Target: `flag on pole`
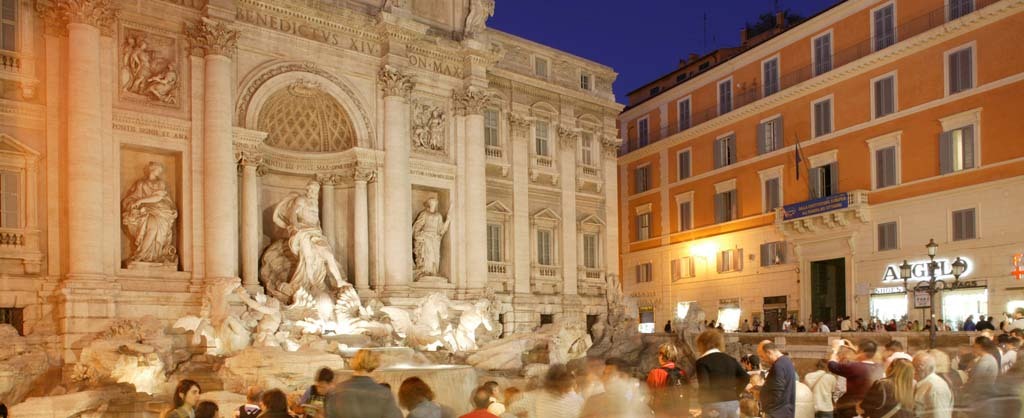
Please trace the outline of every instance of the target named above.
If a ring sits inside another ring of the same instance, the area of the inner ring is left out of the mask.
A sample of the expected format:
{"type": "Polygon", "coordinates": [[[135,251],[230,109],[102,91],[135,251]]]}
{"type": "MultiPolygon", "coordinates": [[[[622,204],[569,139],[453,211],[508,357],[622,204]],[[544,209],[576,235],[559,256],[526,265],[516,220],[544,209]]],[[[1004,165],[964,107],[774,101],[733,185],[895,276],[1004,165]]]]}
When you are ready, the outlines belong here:
{"type": "Polygon", "coordinates": [[[800,141],[798,135],[794,135],[796,140],[795,145],[795,159],[796,179],[799,180],[800,176],[802,157],[799,144],[800,141]]]}

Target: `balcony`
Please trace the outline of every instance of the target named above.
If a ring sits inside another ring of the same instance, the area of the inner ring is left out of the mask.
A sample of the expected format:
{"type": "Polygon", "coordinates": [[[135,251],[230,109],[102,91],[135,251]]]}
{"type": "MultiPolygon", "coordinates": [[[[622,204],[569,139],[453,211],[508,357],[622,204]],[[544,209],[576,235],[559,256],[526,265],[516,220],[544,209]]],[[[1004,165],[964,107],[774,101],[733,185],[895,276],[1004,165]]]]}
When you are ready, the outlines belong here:
{"type": "Polygon", "coordinates": [[[531,282],[531,292],[535,294],[546,294],[551,295],[561,293],[562,287],[561,266],[551,266],[534,264],[532,267],[531,282]]]}
{"type": "Polygon", "coordinates": [[[578,272],[578,291],[581,296],[604,296],[606,288],[605,273],[603,269],[595,268],[587,268],[580,265],[578,272]]]}
{"type": "Polygon", "coordinates": [[[596,167],[581,164],[577,166],[576,174],[577,190],[580,191],[588,191],[601,192],[603,185],[603,180],[600,169],[596,167]]]}
{"type": "Polygon", "coordinates": [[[551,185],[558,185],[559,175],[554,159],[550,156],[536,155],[531,156],[530,169],[530,177],[531,181],[536,182],[543,180],[547,180],[550,181],[551,185]]]}
{"type": "Polygon", "coordinates": [[[35,274],[40,272],[43,256],[39,249],[40,231],[14,228],[2,228],[0,231],[0,269],[9,268],[16,268],[8,265],[8,260],[12,260],[21,265],[22,271],[17,274],[35,274]]]}
{"type": "Polygon", "coordinates": [[[0,71],[12,73],[20,73],[21,69],[21,58],[17,53],[9,51],[0,50],[0,71]]]}
{"type": "Polygon", "coordinates": [[[498,175],[505,177],[509,174],[510,165],[503,147],[497,146],[489,145],[485,147],[485,151],[488,173],[498,175]]]}
{"type": "Polygon", "coordinates": [[[868,203],[868,192],[864,190],[856,190],[849,192],[843,192],[824,197],[784,206],[775,211],[776,218],[775,223],[781,232],[788,237],[797,238],[804,236],[846,230],[852,221],[858,221],[862,223],[870,223],[870,207],[868,203]]]}

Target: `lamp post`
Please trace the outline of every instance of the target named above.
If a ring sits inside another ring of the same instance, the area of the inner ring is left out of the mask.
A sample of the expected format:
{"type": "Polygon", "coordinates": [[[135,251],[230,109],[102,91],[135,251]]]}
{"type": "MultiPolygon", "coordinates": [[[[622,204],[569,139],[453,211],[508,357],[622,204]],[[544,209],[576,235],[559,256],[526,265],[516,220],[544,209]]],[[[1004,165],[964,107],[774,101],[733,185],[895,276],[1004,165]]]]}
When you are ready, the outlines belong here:
{"type": "Polygon", "coordinates": [[[916,283],[912,290],[909,284],[909,280],[912,276],[912,267],[905,259],[899,267],[900,271],[900,277],[904,282],[903,287],[908,292],[926,291],[929,295],[930,317],[932,322],[929,328],[929,344],[930,348],[934,349],[936,345],[937,331],[937,322],[935,314],[935,301],[934,296],[940,291],[947,288],[951,289],[955,287],[959,280],[959,277],[966,271],[967,263],[958,256],[951,265],[952,273],[954,280],[951,285],[945,281],[938,279],[936,271],[940,269],[939,263],[935,261],[938,245],[934,242],[934,238],[930,240],[926,247],[930,260],[927,266],[929,274],[929,280],[916,283]]]}

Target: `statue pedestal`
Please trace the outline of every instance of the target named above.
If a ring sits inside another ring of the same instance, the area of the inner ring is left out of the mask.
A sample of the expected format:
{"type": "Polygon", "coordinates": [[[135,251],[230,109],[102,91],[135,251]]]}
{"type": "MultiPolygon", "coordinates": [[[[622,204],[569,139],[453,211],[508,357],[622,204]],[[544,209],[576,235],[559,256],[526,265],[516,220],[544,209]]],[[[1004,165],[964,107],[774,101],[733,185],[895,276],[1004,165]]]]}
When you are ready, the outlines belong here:
{"type": "Polygon", "coordinates": [[[177,271],[177,263],[164,263],[144,262],[134,261],[130,262],[126,265],[126,269],[133,270],[142,270],[177,271]]]}

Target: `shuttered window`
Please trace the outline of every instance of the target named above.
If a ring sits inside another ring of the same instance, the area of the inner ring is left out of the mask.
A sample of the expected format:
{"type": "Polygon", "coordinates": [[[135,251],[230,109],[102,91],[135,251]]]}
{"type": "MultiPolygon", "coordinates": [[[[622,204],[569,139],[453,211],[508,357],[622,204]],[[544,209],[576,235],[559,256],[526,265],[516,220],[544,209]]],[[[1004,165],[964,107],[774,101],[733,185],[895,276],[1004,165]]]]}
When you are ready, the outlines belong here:
{"type": "Polygon", "coordinates": [[[635,183],[635,193],[641,193],[646,191],[650,189],[650,166],[646,164],[645,166],[636,168],[634,171],[635,183]]]}
{"type": "Polygon", "coordinates": [[[636,275],[637,283],[644,283],[653,281],[652,268],[652,263],[643,263],[636,266],[636,275]]]}
{"type": "Polygon", "coordinates": [[[832,99],[826,99],[814,103],[813,108],[814,132],[814,136],[817,137],[831,133],[833,129],[832,124],[832,99]]]}
{"type": "Polygon", "coordinates": [[[776,177],[776,178],[767,179],[764,183],[764,196],[765,202],[764,201],[765,213],[771,213],[777,208],[781,207],[781,200],[780,179],[776,177]]]}
{"type": "Polygon", "coordinates": [[[874,50],[877,51],[885,48],[895,43],[896,39],[894,15],[894,5],[890,4],[878,9],[873,12],[874,50]]]}
{"type": "Polygon", "coordinates": [[[586,166],[594,166],[593,147],[593,134],[589,132],[582,132],[580,141],[581,147],[581,163],[586,166]]]}
{"type": "Polygon", "coordinates": [[[549,156],[549,124],[545,121],[535,121],[535,153],[540,156],[549,156]]]}
{"type": "Polygon", "coordinates": [[[691,154],[689,150],[681,152],[677,154],[677,166],[678,171],[677,175],[679,180],[685,179],[691,177],[691,154]]]}
{"type": "Polygon", "coordinates": [[[782,147],[783,127],[782,115],[776,118],[759,124],[758,129],[758,153],[762,154],[774,151],[782,147]]]}
{"type": "Polygon", "coordinates": [[[695,276],[695,270],[693,261],[691,257],[682,257],[677,259],[673,259],[671,264],[672,272],[671,280],[676,281],[687,278],[691,278],[695,276]]]}
{"type": "Polygon", "coordinates": [[[21,178],[20,173],[12,171],[0,171],[0,227],[5,228],[20,228],[20,214],[21,178]]]}
{"type": "Polygon", "coordinates": [[[763,267],[782,264],[786,263],[786,245],[785,241],[776,241],[778,242],[773,242],[761,244],[760,249],[760,258],[761,260],[760,265],[763,267]]]}
{"type": "Polygon", "coordinates": [[[974,239],[977,237],[976,232],[976,211],[973,207],[969,209],[958,210],[952,212],[952,216],[953,240],[956,241],[974,239]]]}
{"type": "Polygon", "coordinates": [[[953,94],[973,88],[973,62],[972,58],[973,52],[973,48],[967,48],[948,54],[948,86],[949,94],[953,94]]]}
{"type": "Polygon", "coordinates": [[[719,251],[717,259],[717,271],[720,273],[738,271],[742,271],[743,267],[743,249],[731,249],[729,250],[719,251]]]}
{"type": "Polygon", "coordinates": [[[816,76],[832,70],[832,40],[831,34],[825,34],[814,39],[813,43],[814,69],[814,75],[816,76]]]}
{"type": "Polygon", "coordinates": [[[649,142],[649,123],[648,119],[642,119],[638,121],[638,139],[640,147],[646,146],[649,142]]]}
{"type": "Polygon", "coordinates": [[[548,266],[553,265],[553,231],[548,229],[539,229],[536,231],[537,237],[537,260],[538,264],[548,266]]]}
{"type": "Polygon", "coordinates": [[[500,262],[504,261],[502,256],[503,232],[502,224],[487,224],[487,259],[491,262],[500,262]]]}
{"type": "Polygon", "coordinates": [[[716,169],[732,164],[736,162],[736,150],[735,135],[730,135],[716,140],[714,148],[714,156],[713,154],[716,169]]]}
{"type": "Polygon", "coordinates": [[[763,69],[763,86],[764,90],[763,92],[765,98],[779,91],[780,87],[779,74],[779,63],[778,58],[773,58],[762,63],[763,69]]]}
{"type": "Polygon", "coordinates": [[[598,236],[595,234],[583,234],[583,261],[584,267],[593,269],[598,267],[597,257],[598,253],[598,236]]]}
{"type": "Polygon", "coordinates": [[[736,219],[737,212],[736,191],[734,190],[724,192],[715,194],[715,219],[716,223],[727,222],[736,219]]]}
{"type": "Polygon", "coordinates": [[[884,223],[879,223],[877,226],[878,231],[877,235],[878,241],[877,245],[878,247],[878,251],[884,251],[893,250],[898,248],[898,226],[897,222],[888,222],[884,223]]]}
{"type": "Polygon", "coordinates": [[[838,167],[836,162],[818,167],[813,167],[808,170],[808,180],[809,184],[810,198],[813,199],[830,196],[834,194],[838,193],[838,167]]]}
{"type": "Polygon", "coordinates": [[[640,241],[646,240],[650,238],[650,213],[645,213],[643,214],[637,215],[636,219],[637,231],[637,240],[640,241]]]}
{"type": "Polygon", "coordinates": [[[536,57],[534,62],[535,66],[535,75],[537,76],[546,78],[548,75],[548,62],[545,58],[536,57]]]}
{"type": "Polygon", "coordinates": [[[485,146],[496,147],[500,146],[498,123],[498,111],[493,109],[487,109],[484,113],[484,118],[485,122],[484,126],[485,130],[485,146]]]}
{"type": "Polygon", "coordinates": [[[685,231],[693,229],[692,220],[692,201],[679,202],[679,219],[680,231],[685,231]]]}
{"type": "Polygon", "coordinates": [[[875,81],[873,86],[874,94],[874,117],[879,118],[895,112],[896,111],[895,96],[895,80],[894,76],[890,76],[875,81]]]}
{"type": "Polygon", "coordinates": [[[691,112],[690,99],[686,99],[678,102],[678,108],[679,130],[681,131],[687,129],[691,127],[691,112]]]}
{"type": "Polygon", "coordinates": [[[940,154],[939,158],[940,162],[940,174],[945,174],[975,167],[975,151],[976,143],[974,135],[974,125],[970,125],[945,132],[940,135],[940,154]]]}
{"type": "Polygon", "coordinates": [[[879,189],[895,185],[897,184],[897,172],[898,166],[897,155],[895,146],[892,146],[879,149],[875,151],[875,188],[879,189]]]}
{"type": "Polygon", "coordinates": [[[732,80],[726,80],[718,84],[718,93],[719,115],[726,114],[732,110],[732,80]]]}
{"type": "Polygon", "coordinates": [[[589,91],[591,90],[591,78],[590,74],[585,73],[580,75],[580,87],[582,90],[589,91]]]}
{"type": "Polygon", "coordinates": [[[957,19],[974,11],[974,0],[948,0],[948,14],[949,20],[957,19]]]}
{"type": "Polygon", "coordinates": [[[16,41],[17,13],[17,0],[2,0],[2,11],[0,11],[0,48],[7,51],[15,52],[17,48],[16,41]]]}

